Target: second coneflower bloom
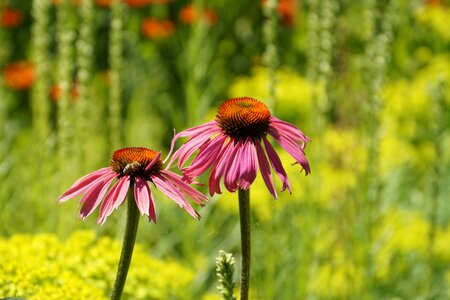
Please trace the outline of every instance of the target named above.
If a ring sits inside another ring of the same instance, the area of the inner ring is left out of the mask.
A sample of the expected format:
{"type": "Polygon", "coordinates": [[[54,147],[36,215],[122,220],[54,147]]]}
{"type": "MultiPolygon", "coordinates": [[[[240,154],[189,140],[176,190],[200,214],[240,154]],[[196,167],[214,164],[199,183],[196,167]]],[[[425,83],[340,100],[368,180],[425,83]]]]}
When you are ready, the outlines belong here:
{"type": "Polygon", "coordinates": [[[148,216],[151,221],[156,222],[156,211],[153,197],[149,183],[152,183],[169,198],[174,201],[194,218],[199,218],[198,214],[187,201],[187,196],[200,205],[207,201],[207,197],[181,180],[181,176],[164,169],[160,153],[146,148],[138,147],[131,147],[115,151],[111,160],[110,166],[98,170],[83,177],[77,181],[64,193],[58,198],[59,202],[64,202],[79,195],[84,194],[80,201],[81,208],[79,217],[84,219],[92,213],[101,203],[98,223],[103,224],[109,215],[123,203],[130,187],[133,187],[135,203],[141,214],[148,216]],[[115,183],[110,187],[115,180],[115,183]]]}
{"type": "Polygon", "coordinates": [[[267,137],[272,136],[275,141],[294,158],[295,164],[299,164],[304,169],[306,174],[310,173],[310,168],[304,152],[306,144],[310,140],[303,132],[293,125],[272,116],[267,106],[260,101],[247,97],[228,99],[220,105],[215,120],[183,131],[174,136],[171,147],[173,149],[176,140],[181,137],[189,137],[188,141],[177,150],[172,157],[169,166],[178,158],[178,167],[183,170],[184,179],[190,182],[196,177],[202,174],[212,167],[209,179],[209,192],[211,196],[216,193],[221,194],[220,183],[223,177],[225,187],[232,193],[239,189],[248,190],[256,177],[259,169],[266,185],[272,195],[277,199],[277,193],[274,185],[271,166],[282,182],[282,192],[287,188],[291,193],[291,187],[286,172],[276,151],[267,137]],[[189,167],[183,167],[188,160],[196,150],[200,150],[189,167]]]}

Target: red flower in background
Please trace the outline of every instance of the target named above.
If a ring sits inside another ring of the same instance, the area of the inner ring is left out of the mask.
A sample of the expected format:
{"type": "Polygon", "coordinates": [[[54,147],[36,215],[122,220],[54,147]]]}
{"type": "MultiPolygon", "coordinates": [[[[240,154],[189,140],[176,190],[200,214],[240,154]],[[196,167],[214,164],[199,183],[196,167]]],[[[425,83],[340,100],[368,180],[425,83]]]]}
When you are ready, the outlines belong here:
{"type": "MultiPolygon", "coordinates": [[[[278,13],[281,19],[282,24],[287,26],[291,26],[295,24],[295,19],[298,14],[299,9],[298,0],[280,0],[278,4],[278,13]]],[[[267,0],[263,0],[262,3],[264,6],[267,2],[267,0]]]]}
{"type": "Polygon", "coordinates": [[[109,7],[111,4],[112,0],[95,0],[95,4],[101,7],[109,7]]]}
{"type": "Polygon", "coordinates": [[[6,7],[1,11],[0,19],[0,23],[1,27],[10,28],[14,28],[18,26],[22,23],[23,19],[23,15],[21,11],[19,10],[13,9],[6,7]]]}
{"type": "Polygon", "coordinates": [[[191,25],[197,22],[201,19],[205,21],[208,25],[213,25],[218,22],[217,21],[218,17],[217,13],[213,10],[210,9],[200,10],[196,8],[191,4],[190,4],[186,6],[179,12],[179,18],[182,23],[189,25],[191,25]]]}
{"type": "Polygon", "coordinates": [[[32,63],[27,61],[18,61],[9,64],[4,68],[3,72],[3,76],[6,86],[12,89],[17,90],[25,90],[30,88],[35,80],[34,67],[32,63]]]}
{"type": "Polygon", "coordinates": [[[424,3],[427,6],[433,6],[440,7],[444,7],[445,5],[444,1],[440,0],[425,0],[424,3]]]}
{"type": "Polygon", "coordinates": [[[143,21],[141,29],[144,36],[148,38],[155,39],[159,39],[168,37],[174,33],[175,27],[173,23],[169,20],[159,20],[151,18],[147,18],[143,20],[143,21]]]}
{"type": "Polygon", "coordinates": [[[291,26],[295,24],[295,19],[298,13],[298,4],[297,0],[280,0],[278,7],[278,11],[281,17],[281,20],[283,24],[287,26],[291,26]]]}

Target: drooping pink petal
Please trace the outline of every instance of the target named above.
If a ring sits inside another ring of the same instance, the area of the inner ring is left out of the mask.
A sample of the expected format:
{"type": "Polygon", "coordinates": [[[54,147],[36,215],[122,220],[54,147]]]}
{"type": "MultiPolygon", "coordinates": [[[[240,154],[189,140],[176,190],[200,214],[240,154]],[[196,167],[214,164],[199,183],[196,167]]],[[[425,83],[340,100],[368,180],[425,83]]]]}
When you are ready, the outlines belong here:
{"type": "Polygon", "coordinates": [[[181,176],[167,170],[162,170],[161,173],[162,175],[182,192],[192,199],[197,203],[202,206],[204,205],[204,202],[208,202],[208,197],[207,197],[203,194],[181,180],[181,176]]]}
{"type": "Polygon", "coordinates": [[[196,177],[202,174],[215,162],[224,142],[225,142],[226,138],[225,136],[220,136],[211,140],[207,145],[196,157],[193,161],[191,165],[183,170],[183,174],[190,182],[196,177]]]}
{"type": "Polygon", "coordinates": [[[236,150],[233,146],[232,142],[229,142],[223,146],[222,149],[217,158],[217,162],[213,166],[209,179],[209,192],[212,197],[214,193],[221,194],[220,185],[220,179],[224,176],[227,165],[231,162],[233,157],[233,152],[236,150]]]}
{"type": "Polygon", "coordinates": [[[79,214],[79,218],[85,219],[88,216],[96,209],[102,200],[106,193],[109,187],[112,182],[116,177],[115,175],[111,177],[107,177],[99,181],[88,190],[81,200],[82,207],[79,214]]]}
{"type": "Polygon", "coordinates": [[[185,163],[194,152],[199,149],[207,143],[213,136],[217,134],[221,130],[216,126],[196,135],[189,138],[189,140],[178,149],[171,158],[167,168],[171,166],[174,161],[178,159],[178,168],[182,168],[185,163]]]}
{"type": "Polygon", "coordinates": [[[157,221],[156,214],[156,207],[154,201],[153,195],[151,191],[151,189],[149,189],[149,197],[150,203],[148,215],[149,216],[149,220],[154,222],[156,225],[156,219],[157,221]]]}
{"type": "Polygon", "coordinates": [[[193,217],[198,219],[200,217],[198,213],[194,210],[187,200],[185,196],[170,182],[164,177],[160,174],[155,174],[151,178],[156,187],[162,191],[168,198],[172,200],[176,203],[193,217]]]}
{"type": "Polygon", "coordinates": [[[304,153],[304,145],[299,145],[296,140],[288,135],[280,134],[280,132],[272,128],[268,128],[268,133],[273,136],[275,140],[279,143],[281,147],[287,151],[296,161],[298,163],[302,166],[305,171],[306,175],[310,173],[310,169],[309,164],[304,153]]]}
{"type": "Polygon", "coordinates": [[[161,153],[158,153],[152,161],[146,166],[145,171],[151,170],[149,169],[154,166],[160,159],[161,155],[161,153]]]}
{"type": "Polygon", "coordinates": [[[284,121],[272,116],[270,120],[270,124],[269,127],[271,127],[279,131],[280,132],[285,132],[285,133],[294,137],[304,143],[309,142],[310,138],[305,135],[302,131],[292,124],[284,121]]]}
{"type": "Polygon", "coordinates": [[[135,201],[137,206],[139,210],[142,215],[148,215],[150,204],[149,187],[146,180],[140,177],[141,176],[136,176],[135,179],[134,189],[135,201]]]}
{"type": "MultiPolygon", "coordinates": [[[[201,125],[185,130],[177,134],[175,134],[171,142],[171,147],[168,155],[164,161],[164,164],[170,156],[174,148],[176,140],[182,137],[190,137],[190,140],[194,140],[197,145],[201,139],[204,141],[205,137],[209,138],[212,134],[220,132],[220,128],[217,125],[217,121],[211,121],[201,125]],[[199,136],[199,139],[194,139],[199,136]]],[[[169,161],[169,167],[174,160],[173,158],[169,161]]],[[[178,157],[180,154],[175,153],[174,156],[178,157]]],[[[189,147],[182,150],[188,150],[192,148],[189,147]]],[[[180,148],[177,152],[178,152],[182,149],[180,148]]]]}
{"type": "Polygon", "coordinates": [[[245,190],[249,189],[251,185],[254,181],[256,177],[258,169],[258,163],[254,140],[248,138],[243,144],[241,156],[240,171],[240,175],[238,181],[238,188],[245,190]]]}
{"type": "Polygon", "coordinates": [[[97,222],[97,224],[99,224],[103,225],[106,220],[107,217],[112,213],[113,209],[113,201],[115,198],[117,194],[118,186],[120,186],[116,183],[118,183],[117,181],[107,193],[100,207],[99,212],[99,216],[97,222]]]}
{"type": "Polygon", "coordinates": [[[273,196],[276,200],[277,196],[277,193],[274,185],[273,178],[271,173],[270,166],[265,153],[259,141],[255,143],[257,155],[260,168],[260,172],[265,183],[269,191],[273,196]]]}
{"type": "Polygon", "coordinates": [[[106,167],[86,175],[78,180],[65,192],[57,199],[59,203],[66,201],[75,197],[85,192],[90,186],[93,183],[104,175],[109,173],[113,174],[112,167],[106,167]]]}
{"type": "Polygon", "coordinates": [[[241,173],[241,166],[243,161],[242,158],[243,146],[243,142],[240,140],[236,142],[231,141],[230,143],[234,143],[233,145],[235,149],[232,156],[230,161],[225,171],[224,182],[225,186],[229,192],[235,192],[238,188],[237,184],[241,173]]]}
{"type": "Polygon", "coordinates": [[[118,187],[117,196],[113,201],[113,209],[117,209],[124,201],[128,192],[130,184],[130,177],[131,176],[127,175],[119,179],[118,183],[117,181],[118,187]]]}
{"type": "Polygon", "coordinates": [[[269,158],[270,163],[280,179],[282,183],[282,191],[284,191],[287,187],[289,191],[291,193],[292,193],[291,188],[291,186],[286,172],[277,153],[266,137],[263,137],[263,141],[269,158]]]}
{"type": "Polygon", "coordinates": [[[108,192],[105,197],[100,208],[99,219],[98,217],[97,223],[103,225],[107,218],[113,211],[116,208],[123,202],[128,191],[130,181],[129,180],[129,176],[124,176],[118,180],[108,192]]]}

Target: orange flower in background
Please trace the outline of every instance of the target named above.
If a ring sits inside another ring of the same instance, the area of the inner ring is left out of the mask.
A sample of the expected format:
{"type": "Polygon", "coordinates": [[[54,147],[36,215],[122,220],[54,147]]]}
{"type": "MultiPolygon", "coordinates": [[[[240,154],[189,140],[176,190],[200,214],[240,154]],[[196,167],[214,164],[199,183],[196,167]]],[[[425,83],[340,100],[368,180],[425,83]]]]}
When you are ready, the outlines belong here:
{"type": "Polygon", "coordinates": [[[18,26],[22,23],[23,19],[23,15],[21,11],[19,10],[13,9],[6,7],[1,11],[0,20],[0,25],[1,27],[10,28],[14,28],[18,26]]]}
{"type": "MultiPolygon", "coordinates": [[[[282,24],[287,26],[291,26],[294,25],[296,16],[298,15],[299,5],[298,0],[280,0],[278,4],[278,13],[281,19],[282,24]]],[[[262,5],[265,5],[267,2],[267,0],[262,0],[262,5]]]]}
{"type": "Polygon", "coordinates": [[[143,20],[143,21],[141,29],[144,36],[148,38],[154,39],[158,39],[165,38],[172,35],[174,33],[175,27],[173,23],[169,20],[158,20],[151,18],[147,18],[143,20]]]}
{"type": "Polygon", "coordinates": [[[30,88],[35,80],[34,67],[32,63],[27,61],[18,61],[9,64],[4,68],[3,72],[3,76],[5,84],[8,87],[15,90],[25,90],[30,88]]]}
{"type": "Polygon", "coordinates": [[[291,26],[295,24],[295,19],[298,13],[298,4],[297,0],[280,0],[278,7],[278,11],[281,18],[282,23],[287,26],[291,26]]]}
{"type": "Polygon", "coordinates": [[[210,9],[200,10],[196,8],[191,4],[190,4],[181,9],[181,10],[179,14],[179,18],[182,23],[189,25],[191,25],[197,22],[202,18],[207,24],[212,25],[216,23],[218,18],[218,17],[217,13],[213,10],[210,9]]]}
{"type": "MultiPolygon", "coordinates": [[[[60,99],[61,95],[61,88],[56,84],[51,87],[50,94],[51,99],[56,102],[60,99]]],[[[71,100],[74,101],[76,100],[79,94],[78,91],[77,84],[75,81],[72,85],[71,94],[71,100]]]]}
{"type": "Polygon", "coordinates": [[[101,7],[109,7],[111,5],[112,1],[113,0],[95,0],[95,4],[101,7]]]}
{"type": "Polygon", "coordinates": [[[443,4],[442,1],[443,0],[424,0],[424,4],[427,6],[441,6],[443,4]]]}

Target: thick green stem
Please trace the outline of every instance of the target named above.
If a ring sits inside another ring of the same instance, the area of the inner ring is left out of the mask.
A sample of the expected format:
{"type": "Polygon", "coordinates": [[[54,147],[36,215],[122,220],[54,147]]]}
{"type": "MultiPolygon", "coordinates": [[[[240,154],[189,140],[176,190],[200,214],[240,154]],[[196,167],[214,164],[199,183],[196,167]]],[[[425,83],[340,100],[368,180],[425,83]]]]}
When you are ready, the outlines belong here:
{"type": "Polygon", "coordinates": [[[127,209],[127,219],[124,238],[122,248],[116,279],[111,296],[110,300],[120,300],[124,287],[131,260],[135,242],[136,236],[139,220],[139,212],[135,202],[134,195],[134,189],[132,183],[128,192],[127,209]]]}
{"type": "Polygon", "coordinates": [[[250,283],[250,274],[251,252],[251,234],[250,211],[250,190],[245,190],[239,189],[238,193],[239,199],[240,226],[241,230],[241,250],[242,256],[241,279],[241,285],[240,290],[241,300],[248,300],[249,289],[250,283]]]}

